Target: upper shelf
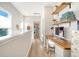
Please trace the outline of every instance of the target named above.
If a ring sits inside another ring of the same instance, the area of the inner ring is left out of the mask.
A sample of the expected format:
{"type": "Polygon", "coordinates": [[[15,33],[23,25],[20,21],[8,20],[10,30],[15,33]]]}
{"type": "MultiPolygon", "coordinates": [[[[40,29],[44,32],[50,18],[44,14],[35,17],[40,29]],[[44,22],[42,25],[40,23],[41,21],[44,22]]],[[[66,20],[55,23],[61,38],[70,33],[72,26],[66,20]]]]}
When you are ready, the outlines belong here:
{"type": "Polygon", "coordinates": [[[71,2],[65,2],[61,3],[61,5],[57,6],[56,5],[56,9],[52,14],[52,15],[55,14],[59,14],[60,10],[61,11],[69,5],[70,9],[71,7],[71,2]]]}
{"type": "Polygon", "coordinates": [[[79,21],[77,20],[66,21],[68,20],[64,21],[56,21],[55,20],[54,25],[57,25],[65,23],[70,23],[74,21],[79,21]]]}

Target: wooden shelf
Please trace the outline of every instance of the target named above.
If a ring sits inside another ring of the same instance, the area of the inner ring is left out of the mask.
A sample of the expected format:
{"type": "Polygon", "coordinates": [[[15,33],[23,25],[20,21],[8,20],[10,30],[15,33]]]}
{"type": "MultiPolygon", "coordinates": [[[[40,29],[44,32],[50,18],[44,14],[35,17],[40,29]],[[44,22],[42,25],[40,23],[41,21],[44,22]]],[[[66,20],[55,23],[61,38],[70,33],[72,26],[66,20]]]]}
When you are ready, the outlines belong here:
{"type": "Polygon", "coordinates": [[[52,15],[55,14],[59,14],[60,10],[61,11],[69,5],[69,8],[71,6],[71,2],[63,2],[63,4],[62,2],[60,6],[56,6],[56,10],[52,13],[52,15]]]}
{"type": "MultiPolygon", "coordinates": [[[[65,8],[66,8],[68,5],[70,9],[71,7],[71,2],[64,2],[62,3],[58,6],[56,6],[56,10],[52,13],[52,15],[59,14],[59,12],[60,12],[65,8]]],[[[59,21],[55,21],[58,19],[54,19],[53,21],[55,26],[56,25],[57,25],[65,23],[70,23],[74,21],[78,21],[76,20],[71,20],[59,21]]]]}
{"type": "Polygon", "coordinates": [[[70,23],[74,21],[79,21],[77,20],[66,21],[68,20],[64,21],[54,21],[56,22],[52,25],[57,25],[65,23],[70,23]]]}

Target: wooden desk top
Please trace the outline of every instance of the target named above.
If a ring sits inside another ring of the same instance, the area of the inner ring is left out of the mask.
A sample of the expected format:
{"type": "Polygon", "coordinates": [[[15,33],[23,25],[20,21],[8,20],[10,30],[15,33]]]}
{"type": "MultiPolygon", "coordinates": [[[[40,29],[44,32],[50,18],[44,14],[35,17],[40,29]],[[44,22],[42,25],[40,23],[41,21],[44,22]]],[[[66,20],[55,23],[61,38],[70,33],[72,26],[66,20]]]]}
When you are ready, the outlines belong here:
{"type": "Polygon", "coordinates": [[[71,45],[67,40],[63,40],[59,38],[55,37],[51,35],[46,35],[47,38],[54,42],[59,46],[67,50],[70,50],[71,49],[71,45]]]}

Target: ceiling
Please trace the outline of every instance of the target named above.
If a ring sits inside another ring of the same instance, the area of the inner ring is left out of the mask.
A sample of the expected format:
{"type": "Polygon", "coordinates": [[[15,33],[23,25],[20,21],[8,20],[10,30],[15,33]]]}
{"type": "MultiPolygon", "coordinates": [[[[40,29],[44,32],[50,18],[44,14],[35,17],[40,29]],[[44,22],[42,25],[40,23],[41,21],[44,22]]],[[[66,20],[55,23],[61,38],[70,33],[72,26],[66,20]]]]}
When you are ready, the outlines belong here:
{"type": "Polygon", "coordinates": [[[52,6],[56,4],[56,2],[12,2],[11,4],[21,13],[25,16],[41,16],[41,15],[43,11],[43,7],[46,6],[52,6]]]}

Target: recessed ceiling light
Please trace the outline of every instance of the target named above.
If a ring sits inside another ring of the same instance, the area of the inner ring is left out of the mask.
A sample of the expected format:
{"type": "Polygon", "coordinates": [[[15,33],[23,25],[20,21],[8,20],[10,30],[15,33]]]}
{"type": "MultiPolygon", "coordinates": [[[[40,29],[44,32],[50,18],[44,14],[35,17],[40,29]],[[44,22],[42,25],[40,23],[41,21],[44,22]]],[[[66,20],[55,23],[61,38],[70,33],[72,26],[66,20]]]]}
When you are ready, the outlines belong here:
{"type": "Polygon", "coordinates": [[[34,13],[32,14],[38,15],[41,13],[34,13]]]}

